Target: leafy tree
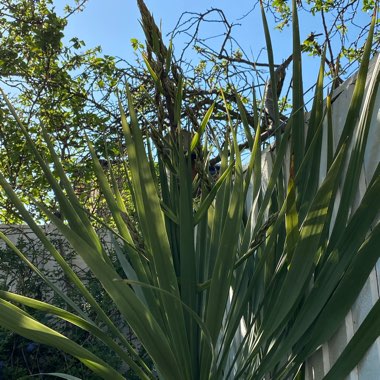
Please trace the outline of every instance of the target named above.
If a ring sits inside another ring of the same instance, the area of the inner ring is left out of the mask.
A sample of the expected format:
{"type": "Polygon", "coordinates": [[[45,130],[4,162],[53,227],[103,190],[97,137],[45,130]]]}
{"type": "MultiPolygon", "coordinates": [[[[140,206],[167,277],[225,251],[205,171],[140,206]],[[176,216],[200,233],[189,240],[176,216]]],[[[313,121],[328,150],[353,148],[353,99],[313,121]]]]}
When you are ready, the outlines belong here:
{"type": "MultiPolygon", "coordinates": [[[[2,81],[10,91],[20,114],[24,120],[28,120],[30,131],[34,133],[38,129],[37,125],[42,122],[55,137],[55,142],[68,172],[77,183],[78,193],[85,195],[91,194],[93,177],[88,169],[88,153],[83,149],[86,133],[91,136],[96,131],[96,140],[101,140],[105,130],[116,122],[110,105],[106,106],[120,74],[116,68],[115,57],[99,57],[100,47],[80,53],[84,45],[83,41],[73,37],[68,47],[63,45],[62,40],[68,16],[75,10],[67,8],[68,13],[65,17],[58,16],[51,1],[4,1],[0,7],[1,23],[0,73],[2,81]],[[107,83],[108,93],[98,95],[107,83]]],[[[30,148],[23,140],[10,118],[2,102],[1,107],[1,147],[0,151],[2,167],[12,179],[13,186],[17,189],[22,187],[34,190],[32,195],[44,201],[49,201],[45,180],[30,153],[30,148]]],[[[8,222],[12,220],[7,212],[8,222]]],[[[10,207],[3,203],[6,210],[10,207]]]]}

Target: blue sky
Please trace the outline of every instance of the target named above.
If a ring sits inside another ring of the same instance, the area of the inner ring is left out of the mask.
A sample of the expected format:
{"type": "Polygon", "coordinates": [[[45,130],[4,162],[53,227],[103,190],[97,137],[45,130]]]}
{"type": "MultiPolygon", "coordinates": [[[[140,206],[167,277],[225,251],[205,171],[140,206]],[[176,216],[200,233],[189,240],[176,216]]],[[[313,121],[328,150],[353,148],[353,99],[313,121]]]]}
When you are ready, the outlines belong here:
{"type": "MultiPolygon", "coordinates": [[[[79,36],[87,42],[88,46],[101,45],[105,54],[119,55],[127,59],[127,54],[131,54],[130,43],[131,38],[144,38],[139,23],[140,16],[135,0],[89,0],[84,11],[71,17],[66,36],[70,34],[79,36]]],[[[228,0],[209,1],[201,0],[184,1],[178,0],[146,0],[145,3],[153,14],[157,22],[162,22],[162,29],[165,34],[171,31],[182,13],[186,11],[195,12],[202,12],[213,7],[223,9],[228,19],[234,21],[252,8],[251,2],[239,0],[234,1],[228,0]]],[[[253,37],[261,32],[261,21],[252,18],[243,21],[244,25],[237,30],[241,42],[246,46],[257,44],[253,37]]],[[[65,3],[66,1],[58,0],[56,4],[65,3]]]]}
{"type": "MultiPolygon", "coordinates": [[[[144,38],[139,22],[140,16],[137,5],[136,0],[89,0],[83,12],[74,15],[70,17],[68,26],[65,32],[67,39],[76,36],[85,41],[88,48],[101,45],[103,49],[103,54],[116,55],[132,62],[135,58],[130,42],[131,38],[137,38],[143,42],[144,38]]],[[[246,0],[194,0],[190,1],[176,0],[145,0],[147,6],[153,14],[157,22],[161,22],[164,36],[173,29],[181,14],[186,11],[193,12],[203,12],[213,7],[223,9],[227,18],[231,22],[239,22],[243,25],[234,28],[234,35],[242,46],[250,59],[261,61],[266,60],[266,52],[263,48],[265,44],[261,18],[258,5],[244,20],[238,20],[252,9],[257,0],[250,1],[246,0]]],[[[272,39],[276,63],[280,63],[290,55],[292,48],[291,28],[287,28],[281,33],[274,31],[274,24],[270,23],[273,30],[272,39]]],[[[315,81],[319,64],[318,59],[310,59],[305,53],[303,57],[304,69],[304,88],[306,89],[315,81]]],[[[300,20],[301,40],[306,39],[310,31],[317,32],[321,30],[320,18],[307,17],[303,16],[300,20]]],[[[215,26],[211,24],[205,25],[202,35],[209,36],[215,34],[215,26]]],[[[59,10],[70,0],[57,0],[53,2],[59,10]]],[[[181,50],[181,45],[184,41],[176,41],[177,53],[181,50]]],[[[369,21],[370,17],[364,14],[361,18],[369,21]]],[[[267,20],[271,21],[269,15],[267,20]]]]}

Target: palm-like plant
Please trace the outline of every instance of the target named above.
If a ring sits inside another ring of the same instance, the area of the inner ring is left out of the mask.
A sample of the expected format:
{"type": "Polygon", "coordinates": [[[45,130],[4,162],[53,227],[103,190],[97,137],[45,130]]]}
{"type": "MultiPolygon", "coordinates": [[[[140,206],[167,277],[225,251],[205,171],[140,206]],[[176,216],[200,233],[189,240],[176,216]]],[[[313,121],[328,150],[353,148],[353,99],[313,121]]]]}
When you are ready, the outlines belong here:
{"type": "MultiPolygon", "coordinates": [[[[373,224],[380,207],[380,176],[378,167],[356,211],[351,209],[360,174],[375,97],[370,95],[362,106],[373,33],[373,21],[344,129],[338,141],[332,141],[331,102],[323,103],[323,58],[317,82],[313,106],[306,130],[303,110],[301,57],[296,6],[293,0],[294,65],[293,70],[293,112],[283,133],[277,132],[272,168],[268,182],[264,187],[261,161],[259,109],[254,138],[247,130],[251,153],[248,166],[244,171],[234,126],[230,121],[226,104],[227,143],[219,152],[222,159],[219,178],[215,181],[208,176],[208,163],[196,166],[196,178],[190,153],[196,150],[207,156],[207,147],[200,148],[201,136],[213,111],[211,106],[191,142],[186,143],[180,130],[182,82],[178,82],[174,112],[177,126],[166,139],[154,133],[157,159],[147,150],[129,91],[126,87],[129,119],[120,102],[121,122],[127,149],[126,159],[130,172],[130,186],[143,245],[137,244],[135,231],[131,229],[125,205],[111,169],[109,183],[90,141],[88,142],[100,188],[106,199],[113,222],[114,247],[122,272],[116,270],[92,224],[92,219],[76,196],[54,149],[54,144],[42,124],[41,133],[50,153],[58,180],[10,103],[3,94],[54,192],[64,216],[63,221],[42,203],[36,205],[58,228],[104,288],[127,326],[131,328],[154,363],[155,372],[151,370],[113,322],[45,235],[1,174],[0,184],[20,214],[96,314],[96,322],[37,269],[5,236],[1,236],[17,255],[38,273],[67,304],[69,311],[10,292],[0,291],[0,325],[37,342],[54,346],[76,357],[100,377],[107,379],[123,379],[122,374],[88,350],[38,321],[15,303],[57,316],[94,335],[125,362],[142,379],[264,379],[303,378],[303,362],[334,333],[357,296],[379,255],[380,226],[373,224]],[[317,175],[322,169],[327,174],[320,184],[317,175]],[[322,149],[322,135],[327,136],[327,149],[322,149]]],[[[344,378],[379,334],[376,318],[380,317],[379,301],[325,379],[344,378]]],[[[380,75],[377,67],[369,91],[369,95],[377,93],[380,75]]],[[[147,59],[147,64],[160,92],[159,77],[147,59]]],[[[159,38],[157,29],[144,30],[153,41],[159,38]]],[[[263,11],[263,19],[271,61],[270,38],[263,11]]],[[[244,124],[245,114],[243,103],[237,99],[244,124]]],[[[273,124],[279,127],[278,110],[273,124]]],[[[276,74],[272,69],[271,80],[275,84],[276,74]]]]}

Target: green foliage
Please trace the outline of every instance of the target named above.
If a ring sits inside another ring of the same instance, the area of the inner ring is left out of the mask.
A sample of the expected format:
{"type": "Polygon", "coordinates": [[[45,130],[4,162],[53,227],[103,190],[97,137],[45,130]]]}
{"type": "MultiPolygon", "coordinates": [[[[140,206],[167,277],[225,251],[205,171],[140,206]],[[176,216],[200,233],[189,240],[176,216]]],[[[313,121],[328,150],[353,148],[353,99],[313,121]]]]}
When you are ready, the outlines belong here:
{"type": "MultiPolygon", "coordinates": [[[[0,333],[0,351],[1,373],[4,378],[14,380],[33,374],[54,372],[58,371],[85,379],[98,379],[84,366],[79,364],[76,360],[59,350],[29,340],[1,328],[0,333]]],[[[1,264],[1,277],[0,290],[12,290],[12,291],[59,306],[65,306],[61,299],[51,292],[50,288],[33,270],[22,264],[13,251],[6,247],[0,249],[1,264]]],[[[82,302],[81,298],[73,288],[68,284],[61,271],[57,266],[52,266],[52,262],[43,246],[34,238],[29,235],[22,236],[17,228],[8,227],[8,234],[19,236],[17,244],[18,248],[28,253],[28,257],[48,276],[78,303],[82,302]]],[[[116,367],[120,368],[121,362],[108,348],[97,341],[89,334],[78,328],[71,326],[43,313],[30,310],[31,315],[58,331],[73,339],[80,341],[84,347],[88,347],[99,356],[105,358],[116,367]]],[[[73,254],[65,241],[56,232],[49,236],[56,246],[66,251],[65,258],[72,264],[76,271],[87,284],[91,292],[96,294],[98,301],[105,310],[109,310],[109,314],[115,314],[112,304],[89,272],[73,261],[73,254]]]]}
{"type": "MultiPolygon", "coordinates": [[[[4,2],[0,7],[0,74],[3,80],[12,90],[12,96],[19,114],[28,120],[28,127],[31,134],[38,135],[39,123],[43,123],[54,137],[54,143],[65,166],[66,171],[78,189],[78,193],[89,202],[93,201],[94,178],[88,153],[83,147],[85,143],[85,133],[97,133],[97,142],[102,148],[97,151],[105,160],[104,142],[109,141],[111,155],[116,141],[109,138],[115,118],[110,107],[105,106],[121,75],[116,66],[116,58],[108,56],[99,56],[100,48],[84,50],[85,45],[82,40],[74,37],[66,47],[62,41],[68,17],[58,15],[52,1],[37,1],[24,0],[4,2]],[[108,92],[102,96],[96,94],[106,88],[108,92]]],[[[48,183],[42,174],[29,146],[14,126],[14,121],[2,101],[0,105],[1,128],[0,132],[1,146],[0,153],[1,169],[9,177],[14,188],[18,190],[24,202],[28,202],[24,189],[33,189],[33,196],[41,201],[54,204],[54,200],[50,196],[48,183]]],[[[2,199],[2,207],[1,216],[3,221],[13,222],[18,221],[6,200],[2,199]]],[[[94,206],[98,203],[102,203],[100,198],[93,202],[94,206]]],[[[42,141],[37,138],[37,143],[42,141]]],[[[72,8],[69,13],[74,12],[72,8]]]]}

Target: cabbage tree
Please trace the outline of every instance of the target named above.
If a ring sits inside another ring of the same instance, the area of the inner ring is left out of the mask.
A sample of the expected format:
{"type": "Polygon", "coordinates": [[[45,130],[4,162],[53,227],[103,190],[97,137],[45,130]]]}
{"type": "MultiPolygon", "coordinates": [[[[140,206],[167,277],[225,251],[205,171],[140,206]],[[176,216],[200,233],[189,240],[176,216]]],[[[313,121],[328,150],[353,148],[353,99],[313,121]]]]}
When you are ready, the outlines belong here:
{"type": "MultiPolygon", "coordinates": [[[[37,320],[28,312],[29,308],[57,317],[90,333],[111,350],[142,379],[304,379],[304,362],[337,330],[379,257],[380,227],[375,223],[380,207],[380,171],[379,166],[357,208],[350,207],[355,198],[380,76],[378,66],[373,75],[368,98],[363,99],[373,35],[374,16],[345,124],[338,142],[333,140],[330,96],[323,102],[324,57],[317,77],[312,111],[305,123],[300,43],[296,4],[293,0],[293,78],[292,113],[284,126],[280,120],[278,108],[274,109],[274,132],[273,161],[268,180],[264,181],[267,172],[261,163],[263,155],[260,137],[262,108],[256,108],[256,130],[245,128],[249,145],[249,160],[243,164],[236,131],[238,126],[229,118],[229,107],[221,88],[220,93],[225,105],[226,145],[217,148],[222,161],[217,175],[210,175],[209,145],[204,135],[213,107],[205,114],[198,131],[182,132],[181,99],[184,84],[180,77],[175,88],[174,116],[176,122],[164,136],[152,126],[139,123],[128,86],[120,95],[119,109],[125,149],[119,160],[126,165],[125,176],[136,212],[136,225],[132,222],[111,165],[106,172],[88,135],[87,141],[100,189],[107,202],[111,221],[105,226],[112,236],[114,258],[102,243],[95,228],[99,221],[78,199],[45,125],[41,123],[39,133],[30,133],[28,126],[19,117],[3,91],[4,98],[49,183],[59,205],[61,216],[48,206],[30,199],[67,240],[105,290],[124,323],[120,327],[99,305],[95,297],[49,240],[4,176],[0,173],[0,185],[16,209],[85,300],[86,308],[77,304],[28,260],[27,252],[20,252],[4,234],[0,236],[20,258],[43,278],[68,306],[63,308],[7,291],[0,291],[0,325],[36,342],[53,346],[75,357],[100,377],[106,379],[124,379],[123,371],[112,367],[96,354],[37,320]],[[153,370],[124,336],[126,327],[132,330],[153,363],[153,370]],[[326,163],[324,179],[318,181],[322,161],[326,163]],[[42,153],[36,139],[43,140],[46,148],[42,153]],[[322,135],[327,136],[327,149],[322,149],[322,135]],[[88,308],[98,316],[95,320],[89,316],[88,308]]],[[[360,359],[379,334],[380,305],[378,301],[325,379],[343,379],[360,359]]],[[[263,21],[267,42],[272,84],[277,80],[264,10],[263,21]]],[[[144,57],[159,94],[165,85],[155,67],[144,57]]],[[[158,47],[159,31],[144,24],[145,32],[152,42],[152,50],[158,47]]],[[[243,103],[237,96],[243,125],[247,121],[243,103]]],[[[167,70],[171,64],[171,49],[167,53],[167,70]]]]}

